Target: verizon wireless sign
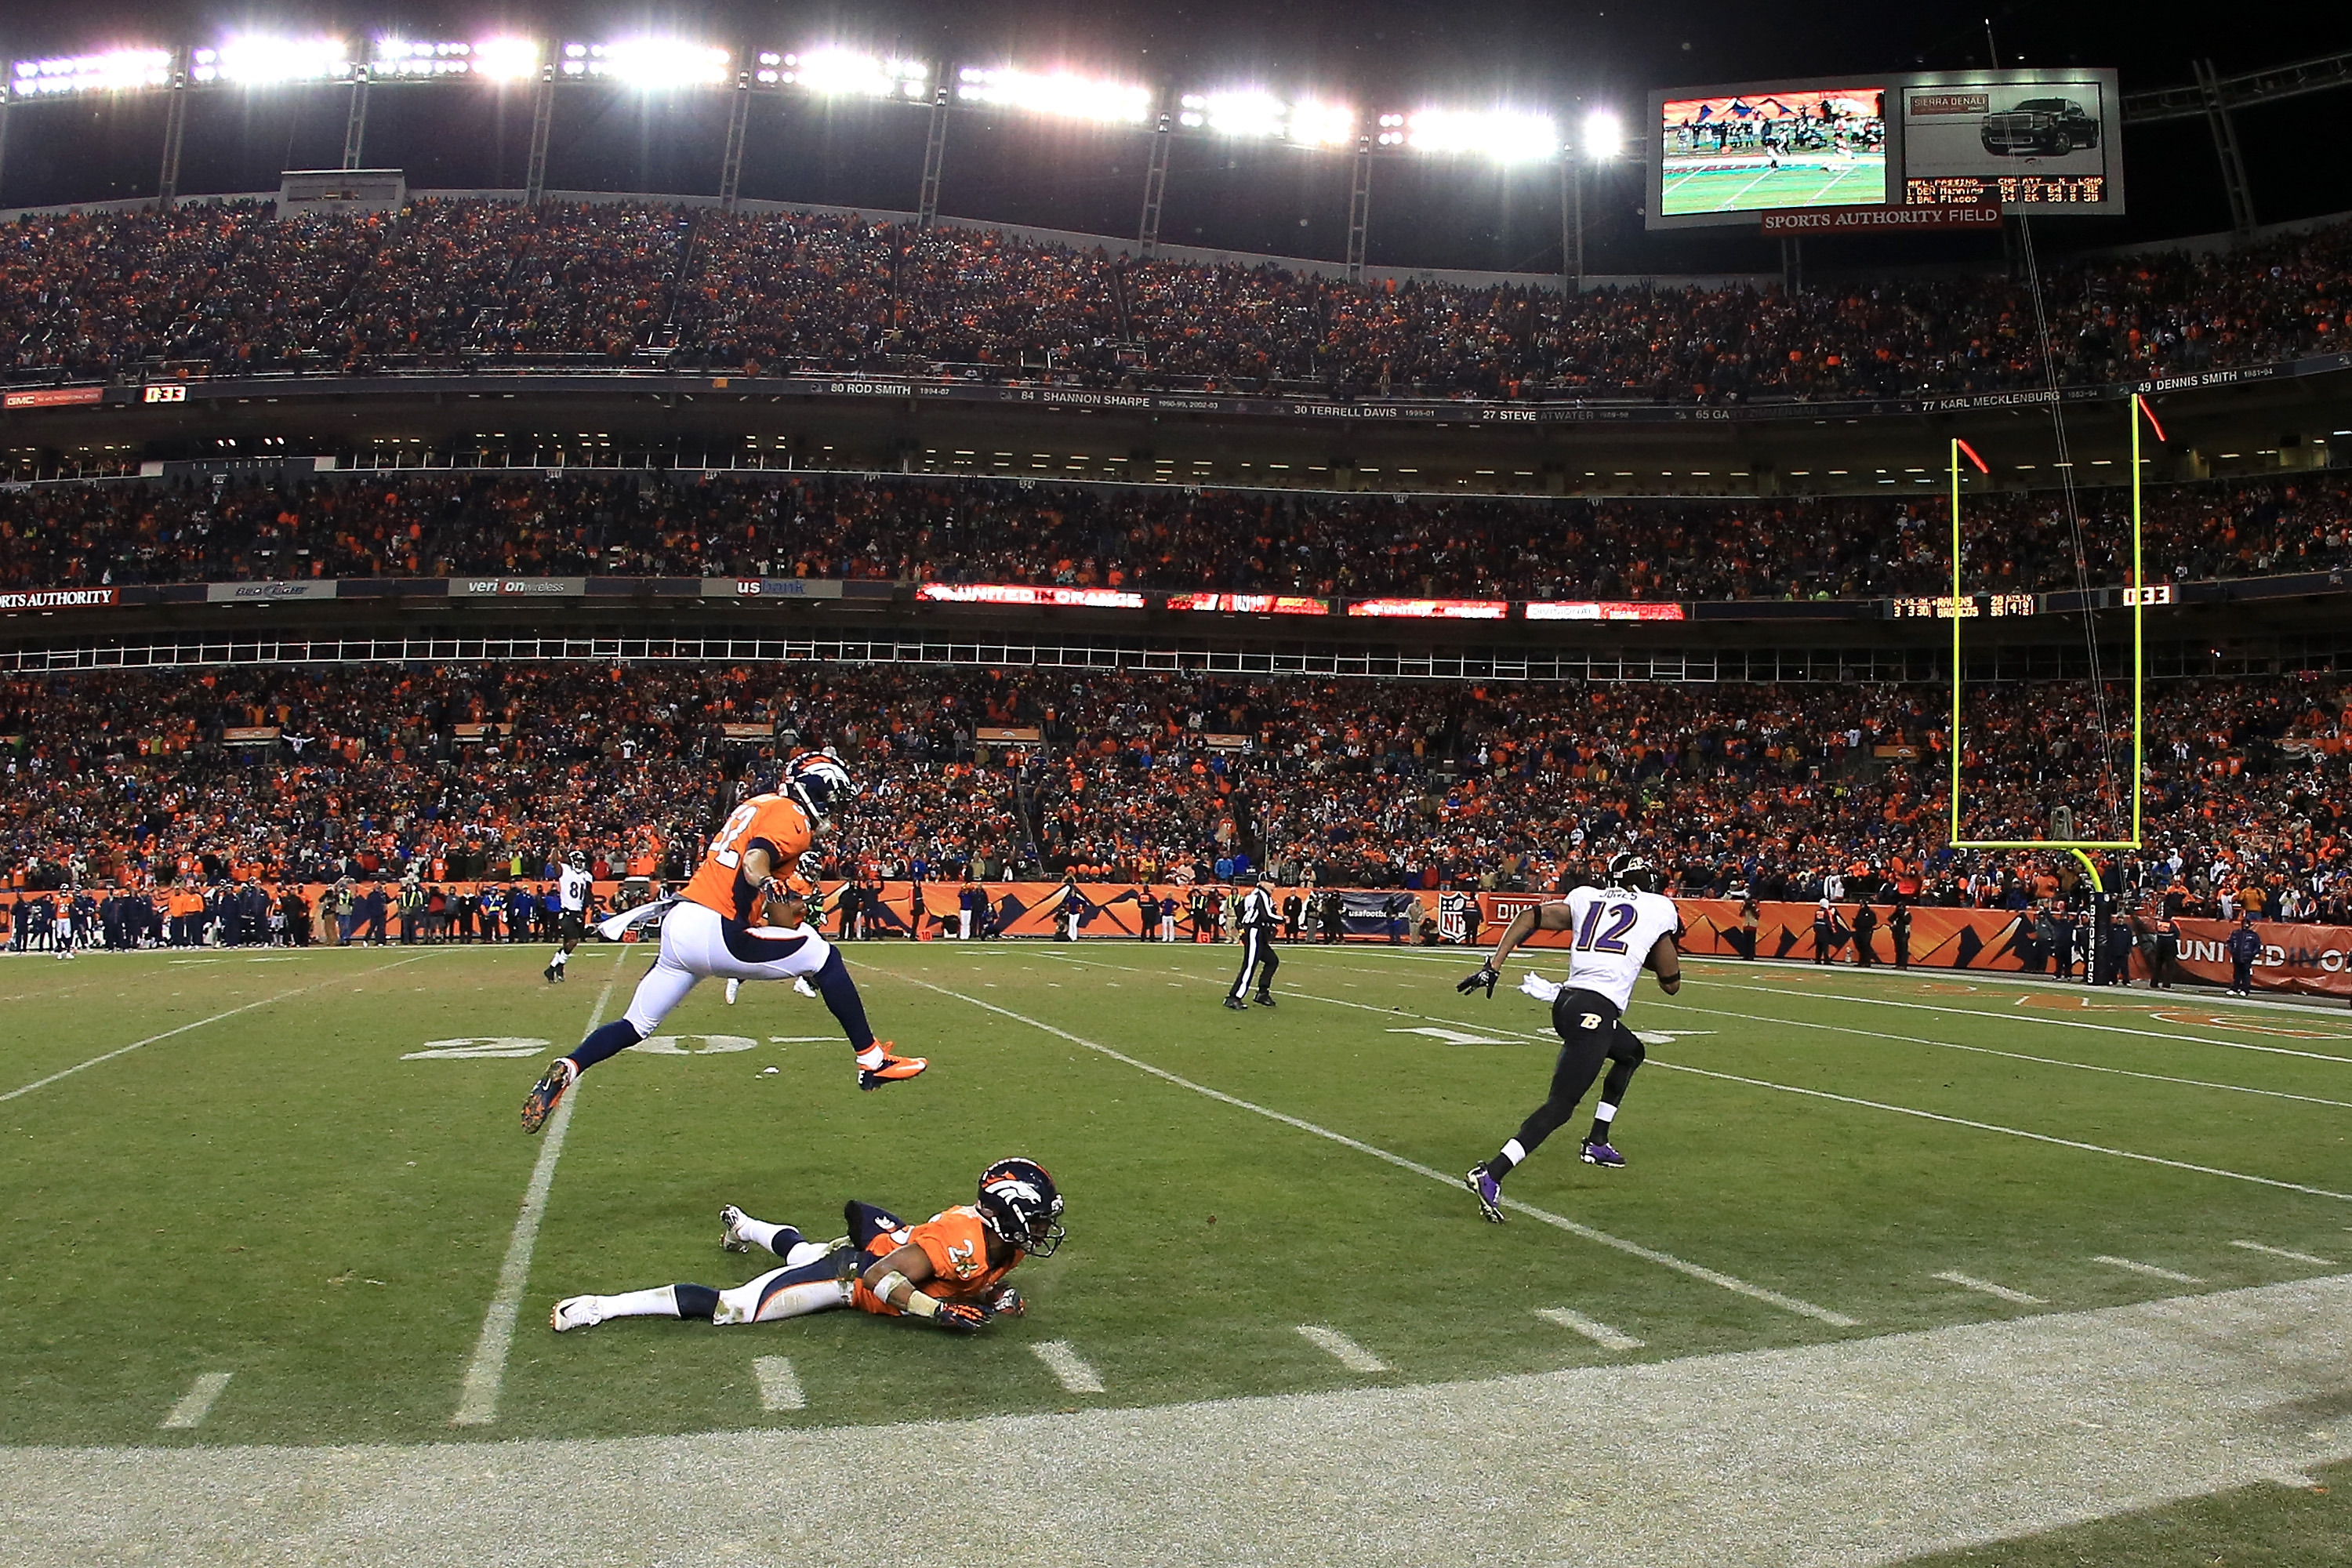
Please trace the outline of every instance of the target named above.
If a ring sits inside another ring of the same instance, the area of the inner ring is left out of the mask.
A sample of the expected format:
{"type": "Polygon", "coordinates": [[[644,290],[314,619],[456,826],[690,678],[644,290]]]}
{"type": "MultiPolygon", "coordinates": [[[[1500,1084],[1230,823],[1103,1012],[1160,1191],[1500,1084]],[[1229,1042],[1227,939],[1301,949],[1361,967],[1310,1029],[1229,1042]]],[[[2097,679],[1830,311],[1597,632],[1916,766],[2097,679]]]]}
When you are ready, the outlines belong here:
{"type": "Polygon", "coordinates": [[[105,607],[119,604],[119,590],[111,587],[0,592],[0,612],[33,609],[105,607]]]}

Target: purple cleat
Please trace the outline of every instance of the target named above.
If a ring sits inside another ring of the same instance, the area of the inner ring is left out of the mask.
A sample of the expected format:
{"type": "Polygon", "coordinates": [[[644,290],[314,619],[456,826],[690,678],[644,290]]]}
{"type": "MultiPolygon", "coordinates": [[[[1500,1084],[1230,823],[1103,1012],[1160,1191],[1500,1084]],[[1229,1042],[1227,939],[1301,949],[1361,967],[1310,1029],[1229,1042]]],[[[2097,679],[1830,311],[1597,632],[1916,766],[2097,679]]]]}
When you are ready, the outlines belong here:
{"type": "Polygon", "coordinates": [[[1482,1162],[1471,1168],[1465,1177],[1465,1185],[1476,1198],[1481,1207],[1483,1217],[1493,1223],[1505,1223],[1506,1217],[1501,1207],[1501,1193],[1498,1181],[1482,1162]]]}
{"type": "Polygon", "coordinates": [[[1623,1168],[1627,1163],[1611,1143],[1588,1142],[1582,1145],[1580,1157],[1584,1163],[1609,1168],[1623,1168]]]}

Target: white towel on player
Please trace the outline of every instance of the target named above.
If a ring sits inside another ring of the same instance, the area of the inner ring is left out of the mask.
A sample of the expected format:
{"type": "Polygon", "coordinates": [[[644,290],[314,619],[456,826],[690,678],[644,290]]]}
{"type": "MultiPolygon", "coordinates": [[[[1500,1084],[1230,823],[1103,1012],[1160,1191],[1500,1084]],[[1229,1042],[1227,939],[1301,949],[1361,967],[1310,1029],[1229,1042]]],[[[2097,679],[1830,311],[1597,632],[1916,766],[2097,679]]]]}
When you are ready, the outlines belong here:
{"type": "Polygon", "coordinates": [[[1564,988],[1561,984],[1548,981],[1532,972],[1524,973],[1519,985],[1521,993],[1548,1005],[1555,1000],[1564,988]]]}

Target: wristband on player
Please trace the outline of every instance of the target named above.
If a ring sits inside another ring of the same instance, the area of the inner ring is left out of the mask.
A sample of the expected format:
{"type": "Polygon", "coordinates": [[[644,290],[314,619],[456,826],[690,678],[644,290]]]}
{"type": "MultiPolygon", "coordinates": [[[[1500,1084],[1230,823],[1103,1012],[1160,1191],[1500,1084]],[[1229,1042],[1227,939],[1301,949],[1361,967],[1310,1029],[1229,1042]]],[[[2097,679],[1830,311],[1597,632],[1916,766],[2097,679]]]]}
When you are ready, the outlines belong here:
{"type": "Polygon", "coordinates": [[[908,1315],[923,1318],[932,1318],[938,1315],[939,1304],[935,1299],[920,1291],[903,1273],[894,1270],[885,1276],[875,1289],[875,1294],[886,1302],[898,1307],[908,1315]],[[906,1289],[907,1298],[903,1302],[892,1300],[893,1292],[902,1287],[906,1289]]]}

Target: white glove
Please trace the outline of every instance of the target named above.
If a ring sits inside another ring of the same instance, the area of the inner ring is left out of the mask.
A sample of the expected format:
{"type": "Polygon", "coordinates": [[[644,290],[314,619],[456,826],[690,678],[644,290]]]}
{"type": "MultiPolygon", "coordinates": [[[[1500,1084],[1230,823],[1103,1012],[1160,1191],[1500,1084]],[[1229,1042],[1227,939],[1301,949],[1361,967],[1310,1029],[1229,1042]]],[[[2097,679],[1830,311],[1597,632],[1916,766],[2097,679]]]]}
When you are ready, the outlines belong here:
{"type": "Polygon", "coordinates": [[[1561,984],[1548,981],[1532,972],[1524,973],[1519,985],[1521,993],[1548,1005],[1555,1000],[1564,988],[1561,984]]]}

